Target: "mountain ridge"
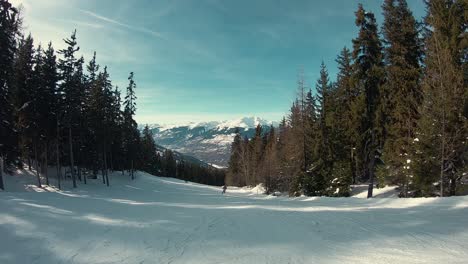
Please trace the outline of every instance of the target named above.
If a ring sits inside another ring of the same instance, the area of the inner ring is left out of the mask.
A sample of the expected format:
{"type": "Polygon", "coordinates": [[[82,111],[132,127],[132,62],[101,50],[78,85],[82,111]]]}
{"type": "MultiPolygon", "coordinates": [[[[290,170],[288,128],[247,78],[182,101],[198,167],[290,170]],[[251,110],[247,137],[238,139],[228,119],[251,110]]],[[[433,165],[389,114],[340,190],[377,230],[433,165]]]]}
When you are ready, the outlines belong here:
{"type": "Polygon", "coordinates": [[[192,156],[214,166],[221,167],[227,167],[230,155],[231,144],[235,135],[236,129],[238,129],[242,136],[251,138],[255,133],[255,127],[259,124],[268,129],[271,125],[275,126],[279,125],[276,122],[268,121],[259,117],[253,116],[249,116],[231,120],[199,122],[192,122],[187,124],[171,125],[150,124],[148,125],[153,134],[156,143],[166,148],[172,149],[181,153],[192,156]]]}

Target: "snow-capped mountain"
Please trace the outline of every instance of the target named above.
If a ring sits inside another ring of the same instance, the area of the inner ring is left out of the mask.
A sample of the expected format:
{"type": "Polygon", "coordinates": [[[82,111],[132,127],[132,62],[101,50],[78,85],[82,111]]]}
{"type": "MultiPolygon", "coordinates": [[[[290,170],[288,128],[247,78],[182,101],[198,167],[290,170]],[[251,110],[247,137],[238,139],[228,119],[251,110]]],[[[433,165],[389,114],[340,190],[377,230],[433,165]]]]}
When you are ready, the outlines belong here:
{"type": "Polygon", "coordinates": [[[157,124],[149,125],[153,133],[156,143],[167,148],[195,157],[203,161],[219,167],[226,167],[230,156],[230,150],[231,144],[234,138],[236,129],[240,130],[242,136],[252,137],[255,132],[255,127],[259,124],[265,127],[272,125],[276,126],[278,124],[256,117],[246,117],[238,119],[225,121],[219,121],[192,123],[184,125],[159,125],[157,124]]]}

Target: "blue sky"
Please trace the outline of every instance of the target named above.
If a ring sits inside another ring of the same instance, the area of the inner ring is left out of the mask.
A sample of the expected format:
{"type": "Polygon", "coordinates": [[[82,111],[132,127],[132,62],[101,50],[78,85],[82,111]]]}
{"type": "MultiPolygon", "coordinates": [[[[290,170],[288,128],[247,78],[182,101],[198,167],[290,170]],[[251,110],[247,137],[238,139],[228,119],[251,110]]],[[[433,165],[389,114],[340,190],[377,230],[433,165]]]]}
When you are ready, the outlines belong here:
{"type": "MultiPolygon", "coordinates": [[[[126,87],[128,73],[134,70],[137,84],[138,107],[136,118],[139,123],[184,123],[190,121],[202,121],[221,120],[253,115],[270,120],[279,120],[288,110],[295,95],[297,73],[300,68],[304,69],[308,86],[314,87],[321,61],[325,62],[333,79],[336,72],[335,57],[344,46],[351,48],[351,40],[356,36],[357,30],[354,24],[354,13],[360,1],[368,11],[376,13],[380,25],[382,20],[381,1],[373,0],[362,1],[346,0],[310,1],[237,0],[233,1],[209,0],[160,0],[156,1],[144,0],[11,0],[15,4],[22,3],[24,7],[25,31],[31,32],[36,42],[46,43],[51,40],[57,49],[64,47],[62,39],[69,36],[72,30],[76,28],[81,51],[87,61],[96,50],[99,64],[108,66],[114,84],[122,89],[126,87]]],[[[418,20],[425,14],[423,0],[408,0],[408,4],[418,20]]]]}

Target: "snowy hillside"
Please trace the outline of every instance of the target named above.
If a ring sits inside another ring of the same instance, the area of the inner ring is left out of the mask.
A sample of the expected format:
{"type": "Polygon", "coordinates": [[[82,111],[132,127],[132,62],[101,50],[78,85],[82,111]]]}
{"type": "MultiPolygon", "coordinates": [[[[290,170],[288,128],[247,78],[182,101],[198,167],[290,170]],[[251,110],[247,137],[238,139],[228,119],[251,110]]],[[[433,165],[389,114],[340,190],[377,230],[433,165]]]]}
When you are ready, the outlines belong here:
{"type": "MultiPolygon", "coordinates": [[[[468,258],[468,197],[404,199],[382,198],[371,199],[349,198],[288,198],[261,195],[259,189],[228,188],[227,195],[221,195],[219,188],[189,183],[173,179],[156,177],[143,173],[138,173],[136,181],[132,181],[118,172],[111,176],[111,187],[107,188],[95,180],[74,190],[56,192],[52,189],[40,193],[31,188],[26,192],[0,192],[0,263],[35,263],[39,264],[70,263],[271,263],[465,263],[468,258]]],[[[20,179],[8,176],[7,188],[20,179]]]]}
{"type": "Polygon", "coordinates": [[[235,135],[235,130],[238,128],[243,136],[253,137],[255,131],[255,127],[259,124],[263,126],[267,129],[271,125],[277,125],[276,123],[265,120],[258,117],[245,117],[238,119],[218,122],[218,121],[194,123],[190,123],[185,125],[160,125],[154,124],[149,126],[153,132],[156,143],[170,149],[193,156],[208,163],[220,166],[226,166],[230,156],[230,146],[235,135]]]}

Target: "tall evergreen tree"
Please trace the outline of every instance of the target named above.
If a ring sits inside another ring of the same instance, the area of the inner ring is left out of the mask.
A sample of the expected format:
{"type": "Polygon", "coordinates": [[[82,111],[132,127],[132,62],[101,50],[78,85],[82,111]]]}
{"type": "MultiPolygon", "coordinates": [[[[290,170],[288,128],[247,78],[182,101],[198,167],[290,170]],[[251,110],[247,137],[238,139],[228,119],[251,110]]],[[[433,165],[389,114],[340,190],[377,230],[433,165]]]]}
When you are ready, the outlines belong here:
{"type": "Polygon", "coordinates": [[[142,131],[141,147],[140,152],[142,153],[141,158],[142,156],[142,169],[148,172],[152,173],[157,174],[157,170],[155,167],[156,148],[155,143],[152,132],[151,131],[148,126],[147,124],[142,131]]]}
{"type": "Polygon", "coordinates": [[[37,111],[36,85],[40,85],[41,78],[39,75],[38,67],[35,68],[35,60],[40,60],[40,55],[35,57],[35,53],[32,36],[30,35],[20,41],[14,64],[14,96],[13,100],[15,108],[16,130],[19,131],[19,147],[23,157],[28,159],[30,164],[31,157],[34,156],[34,162],[35,172],[38,183],[38,187],[42,187],[39,173],[39,160],[37,148],[39,143],[39,137],[37,119],[37,111]]]}
{"type": "Polygon", "coordinates": [[[16,142],[14,129],[13,106],[11,102],[11,99],[13,91],[13,66],[17,43],[17,37],[19,34],[21,24],[21,20],[18,15],[18,10],[12,6],[8,0],[0,0],[0,106],[0,189],[4,189],[3,180],[3,173],[8,165],[12,164],[17,155],[16,147],[14,142],[16,142]]]}
{"type": "Polygon", "coordinates": [[[80,78],[79,68],[83,62],[82,60],[76,58],[76,53],[80,48],[77,46],[76,29],[71,35],[69,39],[64,40],[67,47],[58,52],[64,57],[59,59],[58,66],[60,74],[60,93],[61,91],[63,101],[62,117],[68,133],[68,145],[70,164],[70,171],[73,182],[73,187],[77,188],[76,180],[74,158],[74,145],[73,128],[76,127],[79,116],[81,93],[78,79],[80,78]]]}
{"type": "Polygon", "coordinates": [[[110,169],[113,170],[117,167],[123,168],[119,164],[123,164],[124,154],[123,156],[124,151],[122,143],[123,129],[123,113],[121,109],[122,102],[121,99],[121,93],[117,85],[112,92],[111,101],[111,109],[110,114],[112,122],[109,128],[110,138],[109,138],[111,146],[109,151],[110,155],[110,169]]]}
{"type": "Polygon", "coordinates": [[[124,142],[127,155],[127,160],[130,164],[129,169],[130,167],[131,178],[134,179],[134,164],[137,153],[136,147],[139,140],[139,133],[137,128],[137,124],[134,120],[133,117],[136,111],[136,98],[135,91],[136,85],[134,79],[134,74],[132,71],[128,77],[129,83],[127,87],[127,92],[124,101],[124,112],[123,116],[124,120],[125,142],[124,142]]]}
{"type": "Polygon", "coordinates": [[[101,107],[103,99],[102,98],[103,95],[100,83],[99,69],[100,67],[96,60],[96,52],[94,52],[92,58],[88,63],[86,67],[85,90],[85,102],[84,106],[86,110],[86,115],[84,119],[85,126],[88,128],[86,139],[83,146],[86,150],[87,154],[83,159],[84,164],[90,169],[92,169],[94,175],[96,178],[99,165],[100,154],[97,140],[99,131],[102,124],[102,114],[101,107]]]}
{"type": "Polygon", "coordinates": [[[286,147],[285,149],[287,157],[295,157],[286,161],[283,166],[282,172],[289,176],[288,183],[290,195],[300,195],[304,188],[304,182],[307,177],[306,173],[309,165],[313,158],[308,145],[312,144],[310,141],[312,133],[310,130],[313,129],[307,119],[313,116],[308,110],[316,109],[315,103],[311,101],[312,100],[308,95],[308,90],[306,86],[306,82],[303,69],[300,69],[297,80],[297,97],[291,108],[288,123],[289,123],[287,136],[284,141],[286,147]],[[312,107],[310,103],[314,103],[312,107]]]}
{"type": "Polygon", "coordinates": [[[305,124],[303,121],[302,108],[302,104],[299,99],[296,99],[291,108],[288,123],[288,132],[285,141],[286,146],[285,153],[287,158],[283,168],[284,173],[290,179],[287,179],[289,188],[288,189],[290,195],[295,196],[300,195],[303,188],[303,183],[305,176],[306,167],[304,154],[306,153],[305,144],[304,140],[305,136],[304,130],[305,124]]]}
{"type": "Polygon", "coordinates": [[[57,115],[56,111],[57,105],[57,98],[56,98],[58,78],[56,56],[52,43],[49,43],[47,48],[44,52],[41,66],[40,67],[42,82],[41,92],[39,97],[42,102],[40,105],[40,109],[38,112],[40,115],[40,124],[41,124],[44,141],[45,168],[46,184],[49,185],[48,168],[49,161],[48,158],[50,156],[48,150],[53,138],[56,138],[56,129],[57,115]]]}
{"type": "Polygon", "coordinates": [[[356,183],[357,175],[356,176],[355,154],[356,142],[354,142],[353,131],[353,127],[352,104],[356,98],[357,94],[355,90],[356,87],[352,85],[351,80],[353,72],[352,55],[350,51],[345,47],[337,58],[338,69],[337,80],[335,84],[335,95],[334,102],[336,110],[333,117],[332,126],[331,130],[333,131],[334,143],[333,153],[338,160],[348,164],[349,171],[348,180],[351,178],[351,182],[356,183]]]}
{"type": "Polygon", "coordinates": [[[42,69],[43,61],[43,54],[41,45],[39,45],[35,51],[32,84],[33,89],[31,91],[32,99],[31,103],[32,115],[32,121],[29,127],[31,129],[33,136],[32,140],[36,163],[36,173],[38,177],[38,186],[41,187],[40,173],[44,173],[46,177],[46,183],[48,186],[49,182],[47,172],[47,167],[44,162],[45,160],[44,156],[46,152],[45,139],[45,135],[46,131],[45,122],[47,114],[47,101],[48,97],[44,82],[44,78],[42,69]]]}
{"type": "Polygon", "coordinates": [[[312,95],[312,91],[310,90],[306,94],[305,107],[304,119],[305,125],[305,149],[306,151],[304,157],[305,163],[308,168],[317,157],[317,152],[319,136],[318,135],[320,122],[319,113],[317,110],[318,106],[317,107],[316,97],[312,95]]]}
{"type": "Polygon", "coordinates": [[[237,186],[242,186],[246,184],[243,180],[242,168],[243,164],[242,163],[243,156],[242,147],[243,149],[242,142],[242,138],[240,132],[238,128],[236,128],[235,135],[234,139],[231,145],[231,154],[229,164],[229,168],[226,175],[226,184],[237,186]]]}
{"type": "Polygon", "coordinates": [[[422,99],[421,89],[419,83],[421,72],[419,63],[421,59],[421,52],[417,22],[409,9],[405,0],[386,0],[383,5],[384,22],[383,26],[386,78],[386,82],[383,91],[385,99],[382,103],[387,112],[385,123],[385,129],[386,139],[384,149],[384,159],[386,166],[385,175],[393,175],[393,181],[403,187],[402,195],[407,196],[410,179],[413,173],[408,169],[407,160],[413,160],[413,142],[416,131],[416,123],[419,117],[418,109],[422,99]]]}
{"type": "Polygon", "coordinates": [[[258,123],[255,130],[255,135],[249,143],[250,159],[250,163],[249,165],[250,169],[249,171],[250,173],[247,185],[255,185],[261,182],[260,175],[259,176],[260,170],[260,163],[262,158],[263,150],[264,145],[262,140],[263,130],[262,126],[258,123]]]}
{"type": "Polygon", "coordinates": [[[331,169],[333,164],[332,157],[331,145],[329,130],[330,98],[331,86],[327,70],[325,64],[322,62],[320,69],[320,76],[316,83],[317,99],[317,123],[314,127],[315,131],[314,135],[316,140],[313,162],[308,170],[308,179],[304,186],[304,192],[308,195],[325,195],[327,192],[327,187],[331,177],[331,169]]]}
{"type": "Polygon", "coordinates": [[[381,88],[383,81],[383,61],[382,48],[378,33],[377,24],[373,13],[365,11],[362,5],[360,4],[356,13],[356,24],[359,28],[359,33],[357,38],[353,40],[353,59],[355,62],[354,66],[353,81],[359,91],[358,97],[354,103],[355,118],[358,123],[358,130],[357,134],[359,142],[358,146],[363,162],[364,178],[369,180],[368,197],[372,197],[373,192],[376,157],[378,157],[382,143],[382,119],[385,113],[379,111],[379,104],[381,100],[381,88]]]}
{"type": "Polygon", "coordinates": [[[440,196],[453,195],[466,167],[468,149],[466,140],[467,130],[467,118],[463,114],[464,97],[467,89],[464,71],[466,60],[466,48],[467,38],[466,34],[467,24],[463,17],[467,9],[467,1],[439,0],[427,1],[428,14],[425,20],[427,29],[425,57],[425,75],[422,83],[423,93],[423,102],[420,110],[421,114],[417,144],[418,156],[416,160],[416,175],[415,184],[421,195],[431,195],[436,190],[432,190],[433,183],[438,181],[440,196]]]}
{"type": "Polygon", "coordinates": [[[114,99],[113,97],[111,80],[107,71],[107,67],[104,67],[104,71],[99,75],[99,82],[100,88],[102,92],[101,103],[102,124],[100,134],[101,136],[98,141],[101,148],[102,157],[103,175],[103,179],[105,178],[106,185],[109,186],[108,165],[108,158],[109,148],[111,141],[111,134],[110,134],[113,123],[114,118],[113,113],[113,107],[114,99]]]}
{"type": "Polygon", "coordinates": [[[177,175],[177,162],[172,151],[167,149],[164,154],[164,165],[165,169],[164,174],[166,177],[176,177],[177,175]]]}
{"type": "Polygon", "coordinates": [[[272,192],[278,188],[279,170],[278,152],[277,143],[277,134],[275,129],[272,125],[268,132],[265,136],[266,142],[263,144],[265,145],[264,150],[264,154],[262,158],[262,172],[263,178],[262,182],[266,183],[265,184],[266,192],[268,194],[272,192]]]}
{"type": "Polygon", "coordinates": [[[278,127],[278,141],[277,145],[278,155],[278,165],[279,167],[277,183],[277,190],[282,191],[288,191],[290,182],[288,172],[289,174],[289,153],[288,149],[289,145],[288,140],[289,140],[290,128],[284,116],[278,127]]]}

